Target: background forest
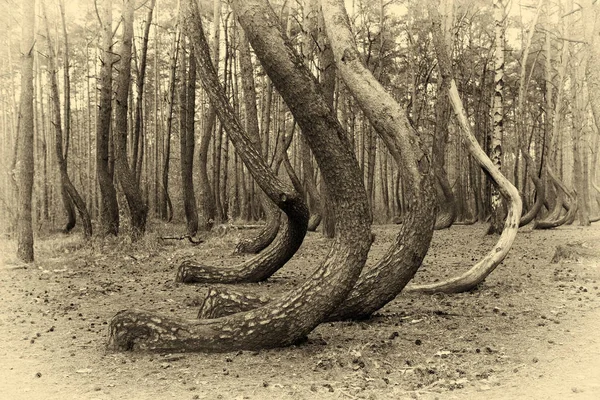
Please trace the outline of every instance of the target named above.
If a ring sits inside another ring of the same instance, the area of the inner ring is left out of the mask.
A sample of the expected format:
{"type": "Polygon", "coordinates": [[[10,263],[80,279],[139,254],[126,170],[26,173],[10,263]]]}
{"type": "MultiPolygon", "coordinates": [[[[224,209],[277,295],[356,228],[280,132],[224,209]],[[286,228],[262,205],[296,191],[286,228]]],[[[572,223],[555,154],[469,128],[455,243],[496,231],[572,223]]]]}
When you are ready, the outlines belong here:
{"type": "MultiPolygon", "coordinates": [[[[177,1],[160,0],[136,2],[133,18],[130,89],[122,100],[119,96],[122,30],[120,2],[114,1],[110,14],[92,1],[37,2],[35,10],[24,10],[16,2],[2,1],[2,87],[0,142],[1,157],[0,226],[5,235],[14,231],[16,220],[16,149],[19,127],[20,28],[23,11],[35,14],[34,79],[34,139],[33,226],[37,234],[83,226],[88,235],[94,225],[98,234],[144,231],[145,221],[128,217],[147,208],[147,221],[186,221],[189,236],[219,224],[269,219],[270,209],[262,207],[260,191],[232,145],[197,80],[189,39],[182,32],[177,1]],[[131,190],[113,184],[114,166],[125,157],[131,190]],[[101,219],[103,185],[116,187],[117,204],[101,219]],[[112,40],[106,41],[101,12],[112,15],[112,40]],[[118,117],[117,106],[126,100],[126,116],[118,117]],[[139,209],[128,210],[127,201],[138,203],[139,209]],[[91,226],[81,217],[84,210],[89,216],[91,226]],[[124,135],[118,125],[126,126],[124,135]]],[[[547,1],[501,3],[504,44],[501,171],[520,191],[526,211],[534,206],[536,219],[558,218],[561,204],[578,204],[578,220],[585,225],[597,214],[595,175],[597,162],[598,130],[591,112],[599,109],[594,57],[598,54],[598,25],[595,29],[591,2],[547,1]]],[[[426,143],[435,143],[433,161],[438,167],[438,208],[458,222],[485,221],[491,213],[491,182],[466,152],[450,113],[438,114],[443,87],[431,34],[431,18],[420,2],[404,1],[368,2],[346,1],[357,46],[369,70],[406,110],[410,121],[426,143]]],[[[299,180],[310,203],[312,229],[328,211],[319,171],[287,107],[256,60],[227,2],[203,2],[200,7],[211,35],[213,57],[228,98],[249,132],[255,131],[263,157],[282,176],[290,174],[299,180]]],[[[471,126],[481,146],[492,154],[494,94],[498,43],[492,2],[457,1],[445,4],[444,21],[454,77],[471,126]]],[[[334,74],[334,105],[339,120],[346,129],[360,167],[375,223],[395,222],[407,210],[406,179],[354,100],[334,74]]],[[[319,55],[323,48],[315,3],[271,2],[293,43],[318,79],[330,68],[319,55]]]]}

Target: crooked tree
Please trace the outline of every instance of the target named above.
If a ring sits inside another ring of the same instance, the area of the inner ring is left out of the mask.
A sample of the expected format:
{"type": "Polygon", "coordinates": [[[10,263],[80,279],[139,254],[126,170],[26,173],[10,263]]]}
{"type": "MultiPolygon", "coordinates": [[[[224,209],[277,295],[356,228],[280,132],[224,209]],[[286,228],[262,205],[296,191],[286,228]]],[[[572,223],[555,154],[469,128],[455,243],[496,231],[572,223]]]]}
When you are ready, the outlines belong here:
{"type": "MultiPolygon", "coordinates": [[[[276,14],[266,1],[233,1],[232,6],[256,53],[275,86],[286,102],[313,151],[331,193],[331,199],[337,223],[336,234],[327,258],[303,284],[268,305],[248,312],[211,320],[186,320],[133,310],[120,312],[112,319],[110,327],[110,346],[122,350],[132,349],[206,351],[230,351],[234,349],[251,349],[289,345],[301,339],[331,313],[347,296],[362,270],[371,243],[370,220],[367,200],[358,165],[341,126],[333,116],[314,78],[283,32],[276,14]]],[[[238,152],[260,186],[286,213],[296,213],[307,222],[308,212],[301,196],[276,179],[264,161],[254,149],[237,120],[222,118],[230,136],[238,152]]],[[[193,40],[199,67],[206,66],[211,73],[202,77],[203,86],[209,93],[222,117],[234,114],[225,97],[210,58],[197,5],[193,0],[185,1],[190,34],[193,40]]]]}

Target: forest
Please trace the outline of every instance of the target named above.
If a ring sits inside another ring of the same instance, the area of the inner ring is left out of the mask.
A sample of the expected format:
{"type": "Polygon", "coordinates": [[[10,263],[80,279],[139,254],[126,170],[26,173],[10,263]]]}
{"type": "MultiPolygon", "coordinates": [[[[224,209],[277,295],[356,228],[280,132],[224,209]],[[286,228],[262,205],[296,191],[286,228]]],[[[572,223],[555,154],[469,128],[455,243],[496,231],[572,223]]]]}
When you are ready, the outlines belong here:
{"type": "Polygon", "coordinates": [[[0,69],[0,300],[7,305],[0,318],[8,339],[0,345],[1,389],[15,398],[134,398],[274,398],[480,398],[554,398],[600,396],[600,346],[584,333],[599,328],[600,272],[600,182],[597,175],[600,146],[600,4],[594,0],[293,0],[3,0],[0,4],[2,39],[0,69]],[[586,353],[587,373],[563,382],[549,360],[563,358],[563,368],[577,369],[578,354],[586,353]]]}

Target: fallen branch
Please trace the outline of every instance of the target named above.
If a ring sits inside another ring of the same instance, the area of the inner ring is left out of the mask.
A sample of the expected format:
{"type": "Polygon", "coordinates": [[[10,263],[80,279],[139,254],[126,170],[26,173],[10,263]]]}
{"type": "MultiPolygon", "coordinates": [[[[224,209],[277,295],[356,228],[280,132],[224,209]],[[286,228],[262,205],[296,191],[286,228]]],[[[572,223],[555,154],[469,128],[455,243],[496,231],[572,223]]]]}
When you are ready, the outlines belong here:
{"type": "Polygon", "coordinates": [[[202,239],[195,239],[190,235],[184,235],[180,236],[163,236],[159,238],[162,240],[181,240],[188,239],[188,241],[194,245],[197,245],[202,243],[205,241],[202,239]]]}

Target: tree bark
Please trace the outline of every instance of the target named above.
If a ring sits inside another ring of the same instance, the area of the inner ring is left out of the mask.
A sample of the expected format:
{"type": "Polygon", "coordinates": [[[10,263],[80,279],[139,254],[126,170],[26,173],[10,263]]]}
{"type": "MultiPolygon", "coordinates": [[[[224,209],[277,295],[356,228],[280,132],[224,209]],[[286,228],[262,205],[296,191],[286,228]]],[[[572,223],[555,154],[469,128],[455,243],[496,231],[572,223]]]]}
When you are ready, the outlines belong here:
{"type": "Polygon", "coordinates": [[[117,235],[119,230],[119,213],[116,192],[113,182],[113,172],[111,166],[110,155],[112,100],[112,70],[114,62],[113,49],[112,14],[112,0],[105,0],[101,9],[101,20],[103,47],[103,55],[98,79],[100,92],[96,128],[96,155],[97,175],[101,198],[100,213],[102,228],[101,235],[117,235]]]}
{"type": "Polygon", "coordinates": [[[137,181],[128,163],[127,150],[128,122],[128,106],[131,77],[131,62],[133,31],[134,7],[134,0],[124,0],[123,15],[121,24],[123,29],[120,56],[118,67],[119,74],[116,83],[115,137],[115,163],[118,180],[125,195],[130,214],[132,239],[136,240],[143,236],[146,227],[147,207],[141,195],[137,181]]]}
{"type": "Polygon", "coordinates": [[[19,109],[18,134],[19,138],[16,148],[16,155],[17,209],[17,257],[21,260],[28,263],[34,261],[34,242],[32,224],[32,196],[34,176],[34,118],[33,99],[34,95],[33,80],[33,55],[35,43],[34,33],[35,21],[35,0],[23,0],[21,4],[22,19],[20,48],[21,54],[21,89],[19,109]]]}
{"type": "MultiPolygon", "coordinates": [[[[505,22],[506,14],[504,0],[493,0],[494,12],[495,33],[494,82],[493,117],[493,127],[490,142],[490,158],[496,168],[500,171],[502,170],[502,160],[503,154],[502,145],[504,114],[504,103],[503,99],[504,95],[504,80],[505,22]]],[[[488,234],[500,234],[503,230],[503,224],[506,216],[506,212],[499,188],[492,184],[490,200],[491,212],[491,219],[488,234]]]]}
{"type": "MultiPolygon", "coordinates": [[[[306,282],[274,302],[252,311],[218,319],[191,321],[159,316],[143,311],[125,311],[116,315],[111,322],[110,346],[119,349],[210,351],[225,351],[284,346],[297,342],[312,330],[344,300],[356,281],[365,262],[371,241],[368,205],[358,166],[340,125],[332,116],[311,74],[281,30],[277,16],[265,0],[251,1],[235,1],[231,4],[266,71],[290,108],[302,131],[308,138],[328,185],[332,188],[332,198],[337,222],[336,237],[328,257],[306,282]]],[[[256,154],[246,160],[258,183],[270,197],[287,211],[291,203],[304,204],[295,192],[293,198],[282,197],[283,192],[265,165],[261,167],[260,156],[256,154]]],[[[195,2],[189,0],[185,3],[192,9],[188,13],[193,22],[201,24],[195,2]]],[[[242,146],[250,155],[254,153],[251,146],[242,146]]]]}

